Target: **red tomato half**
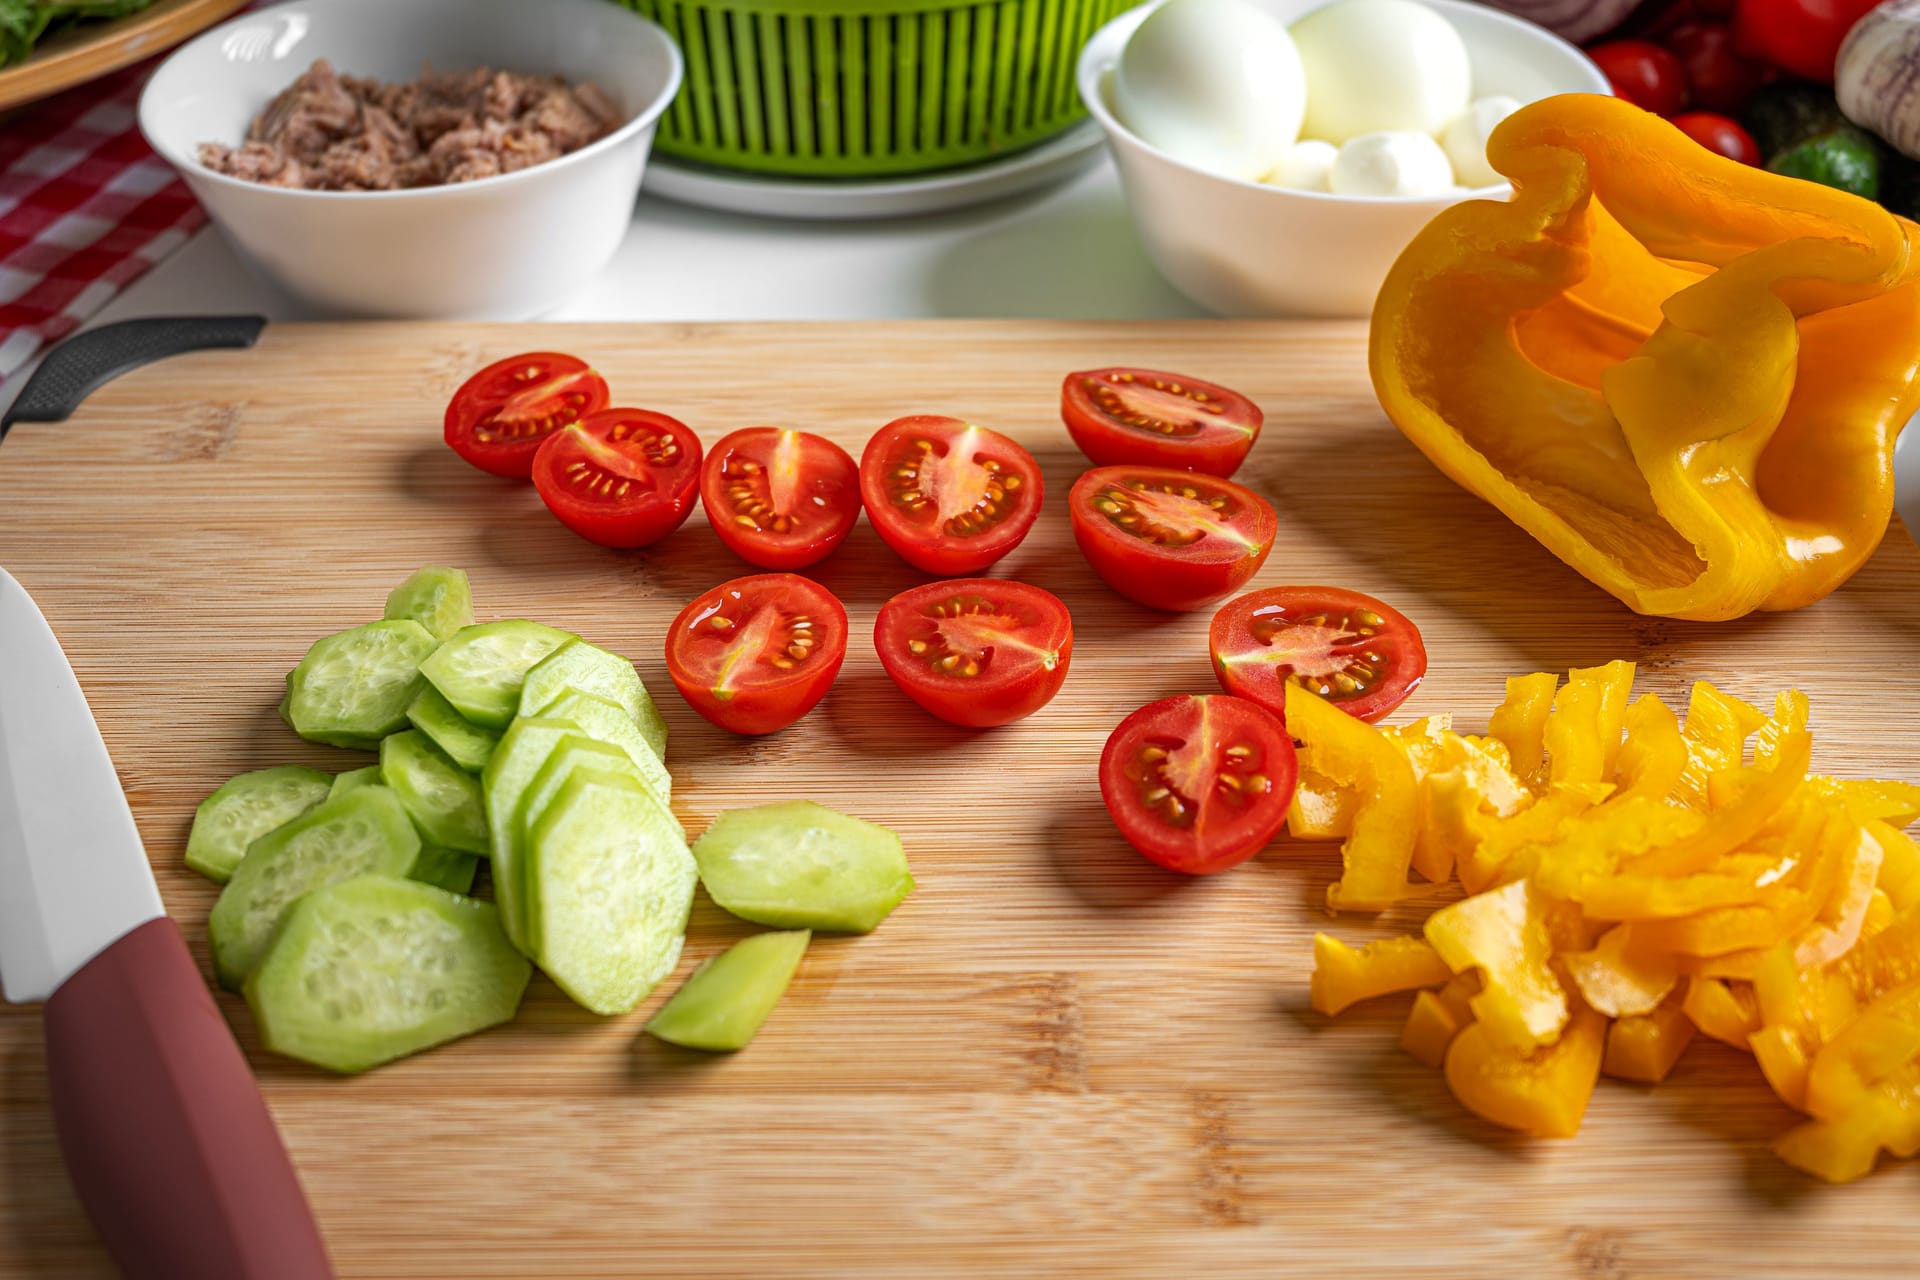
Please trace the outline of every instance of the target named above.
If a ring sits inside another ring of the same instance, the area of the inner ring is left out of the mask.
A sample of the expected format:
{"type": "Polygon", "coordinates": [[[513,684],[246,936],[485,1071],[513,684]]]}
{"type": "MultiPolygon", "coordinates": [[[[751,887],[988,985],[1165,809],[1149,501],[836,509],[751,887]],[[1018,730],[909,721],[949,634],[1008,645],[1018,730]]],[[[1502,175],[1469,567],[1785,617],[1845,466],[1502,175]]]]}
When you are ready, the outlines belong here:
{"type": "Polygon", "coordinates": [[[1672,52],[1647,40],[1619,40],[1598,45],[1588,50],[1588,55],[1606,75],[1616,95],[1645,109],[1664,116],[1680,111],[1686,104],[1688,87],[1684,67],[1672,52]]]}
{"type": "Polygon", "coordinates": [[[1055,696],[1067,676],[1072,650],[1072,621],[1066,606],[1048,591],[1023,583],[1001,579],[971,578],[930,583],[895,595],[880,611],[875,625],[875,646],[884,668],[899,688],[928,712],[953,724],[978,728],[998,726],[1032,715],[1055,696]]]}
{"type": "Polygon", "coordinates": [[[1807,79],[1830,85],[1834,81],[1839,48],[1849,30],[1862,16],[1876,7],[1880,0],[1739,0],[1735,13],[1735,37],[1740,51],[1807,79]]]}
{"type": "Polygon", "coordinates": [[[977,574],[1018,546],[1036,519],[1043,497],[1042,475],[1030,454],[1015,442],[994,431],[953,418],[921,415],[900,418],[880,429],[867,444],[859,466],[861,496],[872,524],[883,540],[907,562],[927,573],[949,576],[977,574]]]}
{"type": "Polygon", "coordinates": [[[652,544],[681,526],[692,508],[700,470],[701,444],[691,429],[673,418],[643,410],[614,408],[603,410],[551,434],[537,451],[532,477],[541,498],[563,524],[588,540],[606,547],[633,548],[652,544]]]}
{"type": "Polygon", "coordinates": [[[1150,860],[1175,871],[1206,875],[1235,866],[1263,848],[1283,825],[1296,786],[1297,765],[1294,747],[1279,719],[1252,702],[1230,696],[1179,696],[1153,702],[1129,715],[1112,733],[1102,754],[1099,779],[1103,801],[1123,836],[1150,860]]]}
{"type": "Polygon", "coordinates": [[[1224,387],[1175,374],[1128,368],[1108,368],[1068,374],[1063,385],[1062,417],[1073,440],[1095,465],[1133,464],[1193,470],[1228,478],[1239,468],[1263,425],[1263,413],[1252,401],[1224,387]]]}
{"type": "Polygon", "coordinates": [[[1689,137],[1710,151],[1748,165],[1757,166],[1762,162],[1758,144],[1747,131],[1729,117],[1711,112],[1688,112],[1673,117],[1672,123],[1689,137]]]}
{"type": "Polygon", "coordinates": [[[700,495],[707,517],[722,542],[740,557],[761,568],[787,570],[812,565],[831,553],[846,538],[860,511],[858,470],[850,454],[832,442],[812,433],[764,427],[734,431],[717,442],[708,453],[701,472],[700,495]]]}
{"type": "Polygon", "coordinates": [[[719,727],[741,734],[768,734],[794,723],[818,704],[834,680],[844,660],[848,633],[847,614],[837,598],[813,581],[792,574],[774,573],[737,578],[705,591],[682,610],[666,634],[666,659],[670,677],[692,709],[719,727]]]}
{"type": "Polygon", "coordinates": [[[1171,611],[1194,610],[1225,597],[1249,580],[1267,558],[1277,529],[1276,515],[1264,499],[1231,481],[1208,475],[1157,468],[1105,467],[1086,471],[1070,491],[1069,508],[1075,538],[1091,566],[1117,593],[1151,607],[1171,611]]]}
{"type": "Polygon", "coordinates": [[[485,367],[462,384],[446,408],[443,439],[465,460],[483,471],[509,478],[529,478],[538,446],[555,431],[605,407],[610,403],[606,381],[577,357],[560,353],[536,352],[511,357],[485,367]]]}
{"type": "Polygon", "coordinates": [[[1284,719],[1286,684],[1297,680],[1336,707],[1366,722],[1380,719],[1407,699],[1425,676],[1426,654],[1419,630],[1410,620],[1383,602],[1358,592],[1326,587],[1275,587],[1252,592],[1229,603],[1215,615],[1208,635],[1216,674],[1226,692],[1255,702],[1284,719]]]}

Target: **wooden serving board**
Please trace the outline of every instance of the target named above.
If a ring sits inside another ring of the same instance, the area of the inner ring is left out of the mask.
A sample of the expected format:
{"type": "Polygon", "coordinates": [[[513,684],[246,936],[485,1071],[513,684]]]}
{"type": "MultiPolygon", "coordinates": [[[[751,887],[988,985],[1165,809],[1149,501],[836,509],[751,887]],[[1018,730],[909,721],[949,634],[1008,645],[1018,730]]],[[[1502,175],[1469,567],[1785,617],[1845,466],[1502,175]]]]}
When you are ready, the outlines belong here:
{"type": "Polygon", "coordinates": [[[0,110],[9,109],[90,81],[138,61],[154,56],[214,25],[245,6],[250,0],[157,0],[150,7],[114,20],[78,23],[41,40],[25,61],[0,71],[0,110]]]}
{"type": "MultiPolygon", "coordinates": [[[[1757,702],[1794,683],[1814,701],[1817,769],[1842,775],[1920,778],[1912,661],[1920,628],[1920,555],[1900,528],[1852,584],[1810,610],[1711,627],[1635,617],[1442,477],[1382,418],[1365,377],[1363,328],[1342,323],[959,324],[511,327],[416,325],[269,328],[255,350],[185,356],[110,383],[68,424],[19,426],[0,450],[0,561],[34,593],[66,647],[127,786],[167,903],[201,953],[213,889],[180,862],[194,803],[232,772],[291,761],[344,770],[368,758],[298,742],[274,717],[283,674],[318,636],[376,616],[388,588],[423,561],[467,567],[483,617],[523,615],[567,627],[632,657],[670,720],[676,810],[693,835],[727,808],[803,795],[900,830],[920,886],[873,936],[819,941],[756,1043],[730,1059],[674,1050],[640,1034],[642,1021],[695,963],[749,930],[701,898],[681,969],[632,1017],[595,1019],[537,976],[515,1024],[353,1079],[260,1053],[243,1003],[222,997],[289,1143],[343,1277],[1524,1276],[1541,1280],[1910,1277],[1920,1268],[1919,1169],[1895,1166],[1849,1188],[1819,1186],[1775,1161],[1766,1144],[1794,1121],[1746,1058],[1702,1037],[1662,1087],[1602,1082],[1577,1141],[1530,1142],[1478,1121],[1394,1044],[1406,1002],[1386,999],[1330,1022],[1307,1009],[1310,945],[1338,859],[1333,846],[1280,842],[1234,873],[1193,881],[1152,868],[1118,839],[1097,798],[1094,762],[1111,726],[1148,699],[1211,688],[1205,614],[1151,614],[1104,589],[1072,546],[1062,499],[1083,464],[1055,416],[1064,371],[1122,362],[1189,371],[1243,389],[1268,409],[1268,427],[1240,478],[1273,500],[1282,528],[1260,583],[1338,583],[1385,596],[1423,626],[1433,665],[1407,715],[1454,709],[1479,728],[1509,674],[1636,658],[1645,688],[1682,703],[1691,680],[1708,677],[1757,702]],[[854,451],[888,418],[922,410],[967,416],[1013,434],[1041,460],[1049,498],[1034,533],[997,571],[1044,585],[1070,603],[1078,630],[1072,673],[1056,702],[1025,723],[977,734],[932,721],[891,688],[866,639],[879,604],[920,579],[862,526],[816,575],[848,604],[855,643],[827,702],[795,729],[754,741],[714,731],[679,702],[662,669],[662,629],[687,597],[748,568],[720,548],[699,514],[661,546],[637,554],[597,550],[557,525],[530,490],[471,471],[439,442],[443,403],[480,364],[528,348],[575,350],[607,374],[618,398],[681,416],[710,440],[737,426],[779,422],[827,433],[854,451]]],[[[80,1278],[109,1270],[63,1176],[50,1124],[37,1010],[0,1013],[0,1274],[80,1278]]],[[[1404,930],[1424,912],[1412,906],[1382,921],[1335,921],[1349,939],[1404,930]]]]}

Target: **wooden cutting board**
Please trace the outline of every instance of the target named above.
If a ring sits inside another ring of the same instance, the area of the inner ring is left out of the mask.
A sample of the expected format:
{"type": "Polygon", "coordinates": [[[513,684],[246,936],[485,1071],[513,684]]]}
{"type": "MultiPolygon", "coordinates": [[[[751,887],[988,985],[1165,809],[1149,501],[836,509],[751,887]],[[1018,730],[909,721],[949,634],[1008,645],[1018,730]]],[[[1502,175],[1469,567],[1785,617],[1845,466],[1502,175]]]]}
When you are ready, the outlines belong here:
{"type": "MultiPolygon", "coordinates": [[[[193,805],[232,772],[291,761],[344,770],[368,759],[296,741],[273,714],[283,675],[316,637],[376,616],[388,588],[423,561],[467,567],[483,617],[524,615],[566,627],[633,657],[671,723],[676,811],[694,835],[725,808],[804,795],[903,833],[920,887],[873,936],[819,941],[759,1039],[736,1058],[706,1058],[641,1036],[640,1023],[695,963],[748,930],[701,899],[680,971],[633,1017],[595,1019],[537,977],[514,1025],[348,1080],[259,1052],[243,1003],[222,997],[289,1143],[343,1277],[1443,1276],[1560,1279],[1913,1276],[1920,1264],[1915,1168],[1896,1166],[1850,1188],[1818,1185],[1775,1161],[1766,1144],[1793,1122],[1746,1058],[1703,1037],[1657,1089],[1602,1081],[1577,1141],[1526,1141],[1473,1118],[1394,1044],[1405,1001],[1383,1000],[1329,1023],[1306,1007],[1311,948],[1336,850],[1281,841],[1234,873],[1192,881],[1152,868],[1117,838],[1097,798],[1094,762],[1111,726],[1148,699],[1213,688],[1202,615],[1160,616],[1121,601],[1093,577],[1072,545],[1062,498],[1083,464],[1055,416],[1064,371],[1119,362],[1191,371],[1245,390],[1268,409],[1268,427],[1241,476],[1275,503],[1282,530],[1259,583],[1337,583],[1385,596],[1423,626],[1433,666],[1406,715],[1452,709],[1480,728],[1509,674],[1636,658],[1645,689],[1682,704],[1690,681],[1707,677],[1757,702],[1794,683],[1813,697],[1819,770],[1920,779],[1912,661],[1920,625],[1920,555],[1900,528],[1847,588],[1807,611],[1711,627],[1635,617],[1433,470],[1378,412],[1353,324],[967,322],[869,325],[271,327],[253,351],[187,355],[110,383],[65,425],[21,425],[0,449],[0,561],[35,594],[72,659],[130,794],[166,901],[201,954],[213,889],[180,863],[193,805]],[[979,734],[933,722],[891,688],[865,638],[879,604],[919,579],[863,525],[817,575],[847,603],[856,639],[835,690],[799,727],[744,740],[706,726],[671,691],[660,656],[664,624],[698,589],[746,571],[695,517],[664,545],[636,554],[595,549],[555,524],[530,490],[473,472],[440,444],[440,411],[453,388],[480,364],[530,347],[575,350],[608,374],[618,398],[682,416],[709,440],[744,424],[786,423],[831,435],[854,451],[886,419],[917,410],[965,415],[1013,434],[1041,460],[1050,498],[1030,539],[998,567],[1065,598],[1078,626],[1072,674],[1056,702],[1024,724],[979,734]]],[[[109,1270],[64,1179],[50,1124],[37,1010],[0,1013],[0,1274],[79,1277],[109,1270]]],[[[1348,917],[1330,925],[1355,940],[1404,929],[1423,912],[1412,907],[1380,922],[1348,917]]]]}

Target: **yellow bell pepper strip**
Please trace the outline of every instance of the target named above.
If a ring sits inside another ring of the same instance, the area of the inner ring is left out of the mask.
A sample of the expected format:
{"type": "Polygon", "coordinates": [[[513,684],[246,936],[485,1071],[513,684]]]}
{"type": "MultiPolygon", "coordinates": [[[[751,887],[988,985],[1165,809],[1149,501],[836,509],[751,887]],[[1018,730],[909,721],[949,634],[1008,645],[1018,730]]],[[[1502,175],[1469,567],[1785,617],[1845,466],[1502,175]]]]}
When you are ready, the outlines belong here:
{"type": "Polygon", "coordinates": [[[1776,1154],[1792,1166],[1831,1182],[1849,1182],[1870,1173],[1881,1148],[1903,1159],[1920,1151],[1920,1064],[1912,1064],[1894,1073],[1866,1094],[1859,1106],[1838,1120],[1813,1120],[1793,1128],[1773,1145],[1776,1154]]]}
{"type": "Polygon", "coordinates": [[[1689,757],[1678,784],[1678,799],[1688,806],[1702,810],[1708,809],[1708,782],[1713,775],[1742,766],[1746,742],[1766,721],[1766,713],[1737,697],[1722,691],[1702,680],[1692,686],[1683,737],[1689,757]]]}
{"type": "Polygon", "coordinates": [[[1783,1103],[1798,1110],[1804,1110],[1807,1078],[1810,1066],[1810,1056],[1804,1040],[1787,1028],[1768,1025],[1750,1035],[1749,1048],[1768,1083],[1783,1103]]]}
{"type": "Polygon", "coordinates": [[[1400,1047],[1425,1065],[1437,1069],[1443,1067],[1446,1051],[1454,1036],[1473,1020],[1470,1000],[1478,990],[1477,980],[1470,973],[1455,976],[1440,988],[1417,991],[1401,1035],[1400,1047]]]}
{"type": "Polygon", "coordinates": [[[1742,984],[1736,986],[1720,980],[1695,976],[1689,979],[1683,999],[1683,1008],[1689,1018],[1702,1033],[1745,1052],[1751,1052],[1748,1037],[1761,1026],[1750,987],[1742,984]]]}
{"type": "Polygon", "coordinates": [[[1563,953],[1559,958],[1585,1003],[1612,1019],[1647,1014],[1662,1004],[1679,983],[1679,969],[1670,956],[1634,946],[1633,925],[1621,924],[1605,932],[1592,950],[1563,953]]]}
{"type": "Polygon", "coordinates": [[[1624,718],[1625,738],[1615,762],[1617,791],[1612,799],[1621,802],[1640,799],[1664,800],[1673,793],[1689,761],[1689,752],[1676,715],[1651,693],[1638,698],[1627,708],[1624,718]]]}
{"type": "Polygon", "coordinates": [[[1450,877],[1457,856],[1473,842],[1465,821],[1465,812],[1472,810],[1506,817],[1532,802],[1533,794],[1509,771],[1501,752],[1488,752],[1473,740],[1450,731],[1449,718],[1442,715],[1384,729],[1385,736],[1405,754],[1414,774],[1418,797],[1417,833],[1410,866],[1429,882],[1443,883],[1450,877]]]}
{"type": "Polygon", "coordinates": [[[1360,793],[1341,787],[1302,762],[1299,768],[1296,787],[1287,818],[1289,834],[1295,839],[1306,840],[1344,839],[1351,834],[1353,816],[1360,803],[1360,793]]]}
{"type": "Polygon", "coordinates": [[[1483,988],[1470,1002],[1477,1022],[1494,1042],[1524,1052],[1553,1041],[1568,1021],[1568,998],[1549,965],[1554,949],[1549,902],[1522,879],[1442,908],[1428,918],[1423,933],[1452,971],[1480,970],[1483,988]]]}
{"type": "Polygon", "coordinates": [[[1316,773],[1360,796],[1351,824],[1351,832],[1342,847],[1343,875],[1328,891],[1328,905],[1335,910],[1381,911],[1416,890],[1407,879],[1416,833],[1418,800],[1413,772],[1404,755],[1379,730],[1344,713],[1298,684],[1289,684],[1286,694],[1287,730],[1301,741],[1304,760],[1316,773]]]}
{"type": "Polygon", "coordinates": [[[1679,992],[1675,991],[1653,1009],[1645,1013],[1617,1018],[1608,1027],[1601,1073],[1616,1078],[1651,1084],[1664,1080],[1695,1036],[1696,1028],[1685,1012],[1679,992]]]}
{"type": "Polygon", "coordinates": [[[1428,942],[1417,936],[1386,938],[1354,948],[1323,932],[1314,936],[1315,965],[1310,984],[1311,1007],[1322,1014],[1335,1015],[1353,1004],[1385,994],[1444,984],[1453,973],[1428,942]]]}
{"type": "Polygon", "coordinates": [[[1544,772],[1545,729],[1553,706],[1557,678],[1553,673],[1541,672],[1507,679],[1505,699],[1489,719],[1489,736],[1502,744],[1508,752],[1510,770],[1522,780],[1534,779],[1544,772]]]}
{"type": "Polygon", "coordinates": [[[1591,879],[1575,893],[1589,917],[1600,920],[1632,921],[1679,917],[1715,908],[1754,902],[1766,896],[1766,885],[1794,861],[1790,855],[1763,853],[1728,854],[1715,863],[1712,870],[1687,876],[1671,877],[1626,873],[1591,879]]]}
{"type": "Polygon", "coordinates": [[[1834,965],[1832,970],[1844,978],[1857,1001],[1867,1004],[1889,990],[1920,978],[1920,910],[1909,909],[1896,917],[1887,928],[1862,942],[1834,965]]]}
{"type": "Polygon", "coordinates": [[[1896,828],[1905,828],[1920,818],[1920,786],[1903,782],[1883,780],[1840,780],[1823,777],[1810,779],[1821,794],[1840,800],[1859,822],[1884,821],[1896,828]]]}
{"type": "Polygon", "coordinates": [[[1660,119],[1614,97],[1563,94],[1528,105],[1501,124],[1488,142],[1488,161],[1514,184],[1510,202],[1466,201],[1446,209],[1413,239],[1385,280],[1373,310],[1369,366],[1386,414],[1446,474],[1508,515],[1571,567],[1640,613],[1710,621],[1805,605],[1827,594],[1859,568],[1883,536],[1892,508],[1892,440],[1915,408],[1920,307],[1907,224],[1866,200],[1715,157],[1660,119]]]}
{"type": "MultiPolygon", "coordinates": [[[[1820,909],[1813,922],[1793,939],[1793,962],[1803,968],[1817,968],[1840,958],[1854,946],[1861,934],[1872,899],[1883,854],[1881,845],[1867,830],[1855,828],[1849,848],[1839,855],[1838,887],[1820,909]]],[[[1844,829],[1840,838],[1847,839],[1844,829]]]]}
{"type": "Polygon", "coordinates": [[[1889,928],[1898,914],[1888,894],[1876,885],[1872,892],[1862,925],[1860,939],[1868,940],[1889,928]]]}
{"type": "Polygon", "coordinates": [[[1879,886],[1885,890],[1896,911],[1903,912],[1920,902],[1920,847],[1904,832],[1883,821],[1869,820],[1865,826],[1882,848],[1882,857],[1879,886]]]}
{"type": "Polygon", "coordinates": [[[1621,744],[1628,699],[1635,672],[1634,663],[1617,660],[1600,668],[1574,669],[1554,700],[1554,710],[1544,728],[1544,744],[1548,759],[1548,782],[1562,784],[1611,782],[1621,744]]]}
{"type": "Polygon", "coordinates": [[[1570,820],[1592,808],[1596,802],[1589,790],[1579,787],[1553,787],[1534,804],[1507,818],[1475,811],[1460,815],[1470,840],[1456,861],[1455,872],[1469,894],[1477,894],[1509,878],[1508,865],[1523,851],[1554,842],[1570,820]]]}
{"type": "Polygon", "coordinates": [[[1840,1028],[1818,1048],[1806,1077],[1805,1108],[1814,1117],[1837,1121],[1855,1109],[1873,1086],[1920,1057],[1920,981],[1896,987],[1877,998],[1851,1022],[1840,1028]]]}
{"type": "Polygon", "coordinates": [[[1517,1049],[1496,1035],[1485,1023],[1477,1021],[1461,1029],[1448,1047],[1444,1064],[1446,1080],[1455,1097],[1475,1113],[1496,1124],[1550,1139],[1576,1136],[1598,1077],[1605,1042],[1606,1018],[1582,1006],[1573,1011],[1563,1033],[1553,1043],[1530,1051],[1517,1049]]]}

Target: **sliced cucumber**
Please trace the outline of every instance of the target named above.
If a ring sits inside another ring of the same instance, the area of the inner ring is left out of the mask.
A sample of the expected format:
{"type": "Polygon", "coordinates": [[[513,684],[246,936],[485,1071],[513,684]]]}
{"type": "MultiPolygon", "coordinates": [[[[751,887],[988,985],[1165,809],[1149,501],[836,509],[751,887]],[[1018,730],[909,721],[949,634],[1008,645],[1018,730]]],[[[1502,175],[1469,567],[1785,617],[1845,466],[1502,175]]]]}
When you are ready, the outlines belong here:
{"type": "Polygon", "coordinates": [[[510,889],[504,892],[498,887],[517,875],[518,849],[523,837],[518,821],[525,793],[558,743],[581,730],[567,722],[520,718],[511,725],[482,774],[482,794],[489,826],[489,857],[503,924],[510,938],[521,939],[524,935],[517,913],[520,898],[510,889]]]}
{"type": "Polygon", "coordinates": [[[564,695],[550,706],[541,718],[572,723],[586,736],[621,747],[629,756],[645,781],[663,805],[671,804],[671,778],[661,759],[651,748],[640,731],[618,706],[597,695],[576,691],[564,695]]]}
{"type": "Polygon", "coordinates": [[[340,773],[334,777],[327,798],[332,799],[365,787],[385,785],[381,767],[377,764],[340,773]]]}
{"type": "Polygon", "coordinates": [[[528,672],[521,694],[519,715],[542,716],[555,703],[574,690],[595,695],[617,705],[633,721],[655,756],[665,762],[667,728],[631,661],[579,639],[553,652],[528,672]]]}
{"type": "Polygon", "coordinates": [[[432,685],[425,685],[407,709],[407,716],[413,727],[426,735],[460,767],[470,773],[479,773],[497,746],[501,734],[499,730],[475,724],[466,719],[432,685]]]}
{"type": "Polygon", "coordinates": [[[791,801],[722,813],[693,846],[702,882],[717,905],[744,919],[774,927],[864,933],[876,927],[915,885],[900,840],[895,832],[807,801],[791,801]]]}
{"type": "Polygon", "coordinates": [[[385,783],[395,792],[427,842],[469,852],[484,853],[490,849],[480,781],[463,770],[420,731],[410,730],[387,737],[380,746],[381,770],[385,783]]]}
{"type": "Polygon", "coordinates": [[[407,878],[432,885],[452,893],[467,894],[471,892],[480,859],[473,854],[436,845],[424,844],[407,878]]]}
{"type": "Polygon", "coordinates": [[[724,952],[705,961],[645,1025],[646,1032],[679,1046],[712,1051],[737,1051],[749,1043],[786,990],[812,936],[807,931],[762,933],[742,940],[724,952]]]}
{"type": "Polygon", "coordinates": [[[324,772],[299,766],[283,766],[240,774],[227,781],[201,802],[196,811],[185,853],[185,864],[218,883],[227,882],[253,840],[294,819],[327,798],[332,781],[324,772]]]}
{"type": "Polygon", "coordinates": [[[267,1048],[342,1073],[357,1072],[512,1019],[530,977],[530,967],[502,935],[493,906],[416,882],[366,874],[311,891],[296,904],[244,989],[267,1048]]]}
{"type": "Polygon", "coordinates": [[[323,638],[314,645],[289,677],[287,719],[299,735],[312,740],[356,747],[407,727],[407,709],[421,685],[420,663],[436,650],[434,637],[416,621],[401,620],[371,623],[323,638]]]}
{"type": "Polygon", "coordinates": [[[575,637],[567,632],[527,620],[511,619],[461,628],[437,648],[420,666],[424,675],[464,717],[478,724],[504,728],[514,718],[526,673],[549,654],[575,637]]]}
{"type": "Polygon", "coordinates": [[[574,732],[557,742],[528,786],[513,815],[513,830],[504,872],[496,865],[494,877],[496,899],[503,904],[503,917],[510,922],[509,935],[528,955],[536,954],[537,940],[527,929],[525,905],[528,899],[527,858],[530,830],[575,771],[584,768],[624,776],[644,788],[645,784],[625,750],[574,732]]]}
{"type": "Polygon", "coordinates": [[[311,890],[368,872],[405,877],[412,869],[422,847],[412,822],[391,789],[369,786],[328,801],[254,841],[212,910],[208,929],[219,981],[230,989],[238,989],[259,958],[289,908],[311,890]]]}
{"type": "Polygon", "coordinates": [[[416,572],[388,595],[383,616],[388,620],[412,619],[422,625],[438,640],[444,640],[462,628],[473,624],[474,618],[470,581],[463,570],[427,565],[416,572]]]}
{"type": "Polygon", "coordinates": [[[628,777],[581,769],[565,784],[530,831],[527,868],[529,932],[540,941],[535,960],[571,998],[595,1013],[612,1014],[632,1010],[678,961],[691,905],[696,868],[679,825],[669,812],[628,777]]]}

